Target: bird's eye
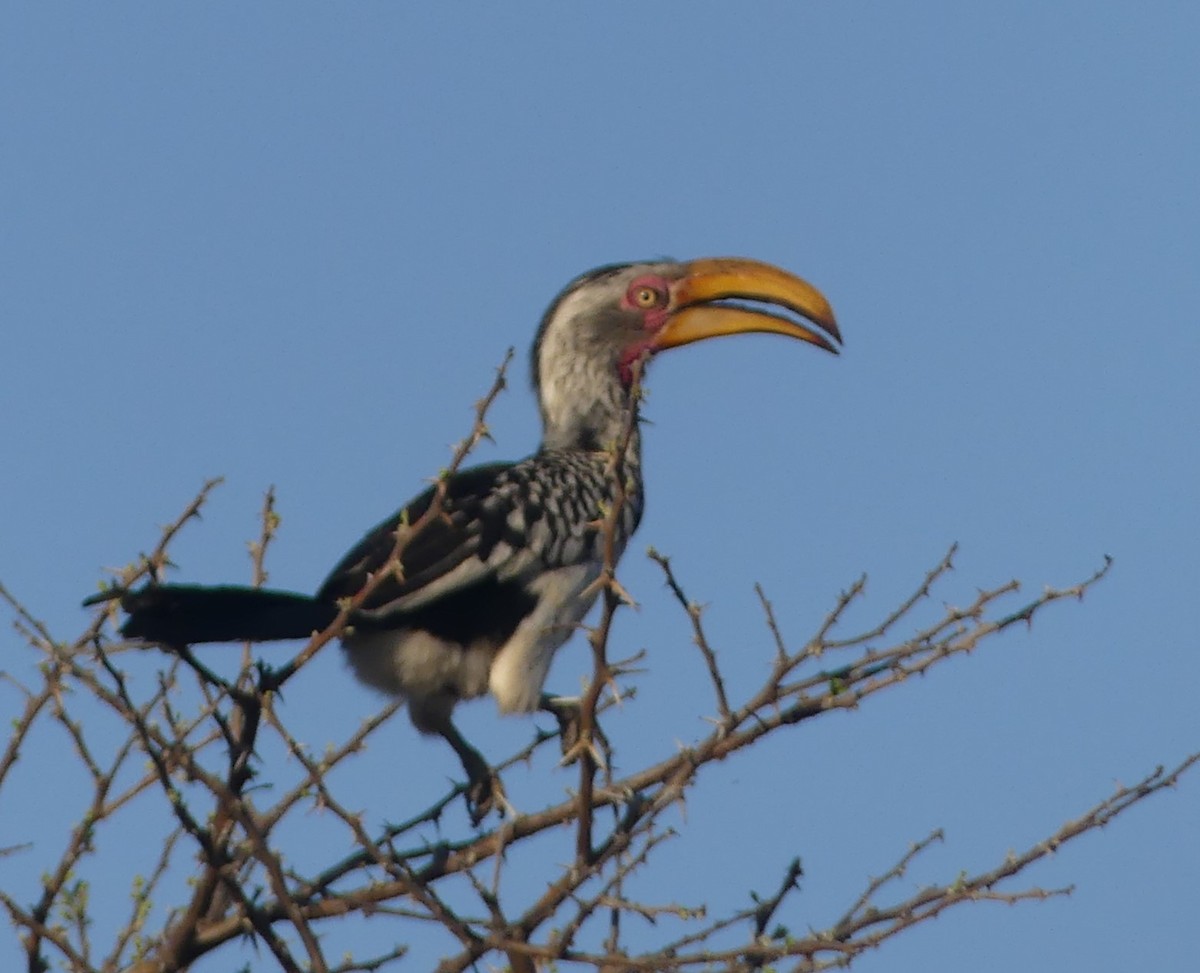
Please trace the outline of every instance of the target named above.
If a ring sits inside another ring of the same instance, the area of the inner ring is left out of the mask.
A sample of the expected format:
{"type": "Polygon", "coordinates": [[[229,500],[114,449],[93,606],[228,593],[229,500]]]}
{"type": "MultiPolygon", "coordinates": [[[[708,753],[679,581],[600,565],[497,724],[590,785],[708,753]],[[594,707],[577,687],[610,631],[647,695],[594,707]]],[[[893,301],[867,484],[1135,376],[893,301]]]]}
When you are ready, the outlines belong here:
{"type": "Polygon", "coordinates": [[[647,309],[661,305],[663,301],[663,294],[657,289],[648,285],[641,285],[632,289],[631,298],[634,305],[640,308],[647,309]]]}

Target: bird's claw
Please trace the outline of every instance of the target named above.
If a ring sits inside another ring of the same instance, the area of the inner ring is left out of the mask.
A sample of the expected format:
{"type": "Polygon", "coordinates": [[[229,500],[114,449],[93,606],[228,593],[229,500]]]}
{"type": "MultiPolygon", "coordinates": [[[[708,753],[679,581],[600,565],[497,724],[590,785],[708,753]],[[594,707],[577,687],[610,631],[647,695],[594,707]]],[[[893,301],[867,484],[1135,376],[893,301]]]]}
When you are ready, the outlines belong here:
{"type": "Polygon", "coordinates": [[[612,751],[610,744],[597,721],[593,718],[590,733],[584,734],[582,728],[581,700],[576,697],[556,697],[547,695],[542,698],[542,709],[554,716],[559,725],[562,754],[561,765],[565,766],[573,763],[586,755],[597,769],[606,770],[609,764],[612,751]]]}
{"type": "Polygon", "coordinates": [[[516,810],[508,800],[501,780],[498,774],[484,763],[481,767],[471,769],[470,777],[464,793],[472,826],[478,827],[493,810],[497,811],[501,817],[516,817],[516,810]]]}
{"type": "MultiPolygon", "coordinates": [[[[602,754],[593,739],[585,739],[581,737],[569,746],[564,746],[560,766],[568,766],[576,762],[585,755],[598,770],[605,771],[608,766],[608,760],[606,754],[602,754]]],[[[607,754],[609,748],[606,740],[601,739],[602,735],[597,728],[595,735],[600,738],[607,754]]]]}

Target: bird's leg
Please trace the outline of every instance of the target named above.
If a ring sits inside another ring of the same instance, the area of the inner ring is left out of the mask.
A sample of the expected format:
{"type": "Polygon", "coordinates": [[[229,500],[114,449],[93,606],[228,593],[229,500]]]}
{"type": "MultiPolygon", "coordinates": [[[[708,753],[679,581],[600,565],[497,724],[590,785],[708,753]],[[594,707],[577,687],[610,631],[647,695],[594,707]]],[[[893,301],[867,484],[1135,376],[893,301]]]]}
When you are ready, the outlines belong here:
{"type": "Polygon", "coordinates": [[[604,769],[610,764],[611,747],[598,722],[593,718],[591,732],[588,739],[582,739],[581,697],[554,696],[543,692],[539,701],[539,709],[554,716],[559,725],[561,746],[563,755],[562,765],[571,764],[586,752],[597,768],[604,769]]]}
{"type": "Polygon", "coordinates": [[[468,784],[465,794],[472,823],[477,826],[495,807],[502,815],[515,816],[515,810],[507,800],[501,780],[483,757],[458,731],[448,717],[437,727],[437,731],[448,742],[458,755],[468,778],[468,784]]]}

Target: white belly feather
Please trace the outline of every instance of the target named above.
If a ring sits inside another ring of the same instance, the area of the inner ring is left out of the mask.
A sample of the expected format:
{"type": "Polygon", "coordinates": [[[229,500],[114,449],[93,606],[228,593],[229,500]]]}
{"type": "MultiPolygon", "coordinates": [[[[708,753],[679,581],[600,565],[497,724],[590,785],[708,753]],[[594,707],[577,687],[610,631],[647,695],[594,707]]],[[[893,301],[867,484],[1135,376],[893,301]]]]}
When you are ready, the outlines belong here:
{"type": "Polygon", "coordinates": [[[413,722],[423,732],[436,732],[457,701],[493,693],[503,714],[536,711],[555,651],[571,636],[595,600],[595,595],[582,596],[600,575],[600,564],[583,563],[545,572],[530,583],[530,592],[539,598],[533,611],[521,621],[511,638],[498,648],[487,639],[468,645],[444,641],[418,629],[397,629],[351,634],[342,641],[349,663],[359,681],[408,701],[413,722]]]}

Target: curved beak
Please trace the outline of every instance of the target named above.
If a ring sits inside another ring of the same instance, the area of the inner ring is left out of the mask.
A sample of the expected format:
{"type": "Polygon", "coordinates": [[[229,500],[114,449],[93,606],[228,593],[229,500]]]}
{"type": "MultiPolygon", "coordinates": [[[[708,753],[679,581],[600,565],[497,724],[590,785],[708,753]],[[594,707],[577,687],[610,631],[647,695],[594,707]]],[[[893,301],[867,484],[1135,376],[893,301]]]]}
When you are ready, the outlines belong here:
{"type": "Polygon", "coordinates": [[[817,289],[802,279],[769,264],[742,258],[717,258],[692,261],[686,265],[686,274],[672,286],[672,306],[677,308],[650,342],[652,350],[657,351],[719,336],[755,332],[780,334],[802,340],[836,354],[842,339],[830,304],[817,289]],[[785,314],[781,310],[802,317],[817,327],[817,331],[785,314]],[[752,307],[739,302],[756,302],[752,307]]]}

